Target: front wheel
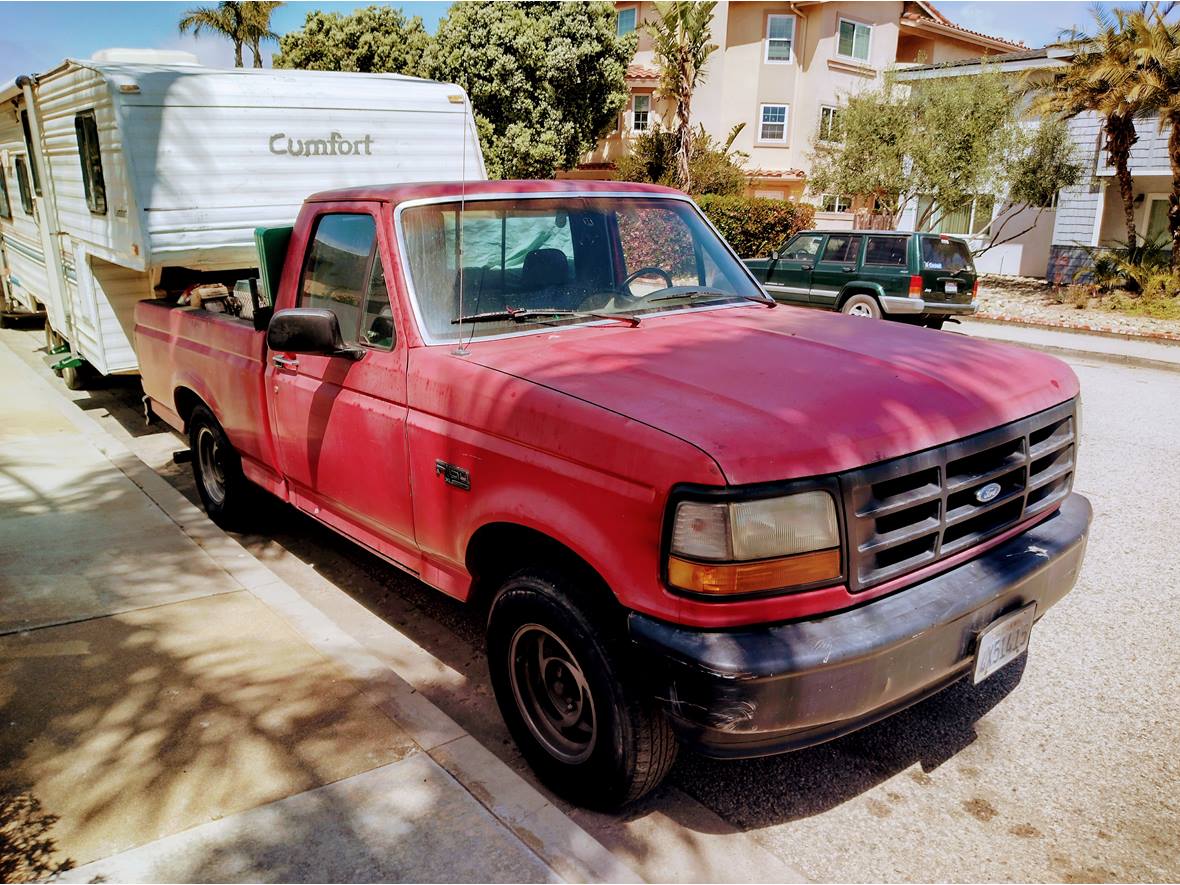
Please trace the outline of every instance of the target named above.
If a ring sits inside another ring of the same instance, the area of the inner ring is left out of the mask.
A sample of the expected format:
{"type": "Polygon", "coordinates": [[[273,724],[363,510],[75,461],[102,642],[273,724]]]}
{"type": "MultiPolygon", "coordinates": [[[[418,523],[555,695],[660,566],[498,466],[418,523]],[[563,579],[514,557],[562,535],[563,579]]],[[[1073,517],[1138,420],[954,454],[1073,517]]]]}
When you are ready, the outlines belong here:
{"type": "Polygon", "coordinates": [[[841,312],[848,316],[864,317],[876,319],[880,319],[882,315],[881,307],[873,296],[866,294],[853,294],[841,305],[841,312]]]}
{"type": "Polygon", "coordinates": [[[624,644],[608,622],[611,615],[583,602],[588,591],[576,580],[556,570],[536,569],[519,572],[505,583],[491,605],[487,637],[489,666],[497,702],[513,738],[540,779],[553,791],[578,804],[605,809],[617,808],[641,797],[660,783],[674,762],[678,747],[670,726],[654,699],[644,695],[636,682],[636,673],[623,665],[624,644]]]}
{"type": "Polygon", "coordinates": [[[240,458],[210,410],[205,405],[197,405],[189,419],[189,434],[194,480],[203,505],[212,521],[223,528],[238,529],[244,526],[251,504],[252,490],[242,471],[240,458]]]}

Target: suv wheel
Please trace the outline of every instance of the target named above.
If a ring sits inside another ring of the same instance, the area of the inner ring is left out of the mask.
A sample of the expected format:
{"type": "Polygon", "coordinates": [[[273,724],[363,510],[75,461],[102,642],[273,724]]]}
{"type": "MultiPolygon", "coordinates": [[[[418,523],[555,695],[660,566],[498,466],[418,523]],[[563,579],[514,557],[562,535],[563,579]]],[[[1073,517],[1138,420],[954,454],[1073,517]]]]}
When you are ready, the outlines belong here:
{"type": "Polygon", "coordinates": [[[861,293],[850,295],[841,306],[841,312],[847,315],[852,316],[880,319],[883,313],[877,301],[873,296],[861,293]]]}
{"type": "Polygon", "coordinates": [[[205,405],[197,405],[189,419],[189,434],[194,480],[203,505],[212,521],[223,528],[236,529],[243,525],[250,508],[251,488],[241,469],[240,458],[210,410],[205,405]]]}
{"type": "Polygon", "coordinates": [[[585,589],[560,570],[537,568],[518,572],[502,586],[491,606],[487,637],[489,667],[496,697],[509,731],[536,774],[553,791],[578,804],[607,809],[617,808],[640,797],[658,785],[675,761],[678,746],[668,722],[654,700],[640,693],[635,676],[623,663],[625,644],[608,626],[611,613],[577,601],[584,598],[585,589]]]}

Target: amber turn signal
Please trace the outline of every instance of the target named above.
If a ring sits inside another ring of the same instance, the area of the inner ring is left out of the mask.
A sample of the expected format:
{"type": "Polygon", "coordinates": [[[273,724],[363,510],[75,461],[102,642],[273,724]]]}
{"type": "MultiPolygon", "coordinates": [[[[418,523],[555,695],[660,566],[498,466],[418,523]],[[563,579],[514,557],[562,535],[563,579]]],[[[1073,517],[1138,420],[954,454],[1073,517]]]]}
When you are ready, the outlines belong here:
{"type": "Polygon", "coordinates": [[[834,548],[768,560],[734,563],[709,563],[692,561],[671,556],[668,565],[668,581],[675,587],[699,593],[714,595],[739,594],[782,589],[840,578],[840,557],[838,548],[834,548]]]}

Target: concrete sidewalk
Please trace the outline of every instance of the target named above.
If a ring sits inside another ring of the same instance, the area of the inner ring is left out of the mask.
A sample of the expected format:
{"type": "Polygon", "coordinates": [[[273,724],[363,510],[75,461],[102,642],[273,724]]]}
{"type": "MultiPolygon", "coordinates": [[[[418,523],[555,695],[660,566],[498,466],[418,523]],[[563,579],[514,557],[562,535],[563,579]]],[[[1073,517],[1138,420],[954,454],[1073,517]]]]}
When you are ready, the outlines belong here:
{"type": "Polygon", "coordinates": [[[946,330],[1020,345],[1067,357],[1082,358],[1093,358],[1127,365],[1180,371],[1180,343],[1163,340],[1151,340],[1107,333],[1061,330],[1029,325],[977,319],[964,319],[958,324],[946,325],[946,330]]]}
{"type": "MultiPolygon", "coordinates": [[[[636,876],[551,803],[231,538],[6,348],[0,345],[0,827],[0,870],[11,864],[17,877],[42,878],[68,867],[62,881],[562,881],[636,881],[636,876]]],[[[374,617],[373,630],[393,629],[374,617]]]]}

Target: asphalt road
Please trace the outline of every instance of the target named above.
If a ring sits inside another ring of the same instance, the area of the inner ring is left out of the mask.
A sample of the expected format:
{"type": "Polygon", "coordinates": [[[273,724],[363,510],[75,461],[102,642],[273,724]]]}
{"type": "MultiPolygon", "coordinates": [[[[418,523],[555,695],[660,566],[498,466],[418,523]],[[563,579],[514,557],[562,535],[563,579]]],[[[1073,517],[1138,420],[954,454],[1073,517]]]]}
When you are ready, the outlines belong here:
{"type": "MultiPolygon", "coordinates": [[[[1037,624],[1028,656],[977,687],[961,683],[892,719],[821,747],[765,760],[720,763],[683,754],[666,785],[622,818],[573,811],[580,823],[649,879],[681,881],[781,881],[797,871],[814,880],[982,881],[999,880],[1103,881],[1180,880],[1180,537],[1180,373],[1073,360],[1083,388],[1084,412],[1077,489],[1093,501],[1096,521],[1078,588],[1037,624]]],[[[267,532],[241,539],[284,578],[307,593],[348,592],[401,630],[422,652],[404,660],[398,671],[498,755],[523,768],[494,707],[482,653],[482,625],[460,606],[396,571],[292,510],[277,505],[266,512],[267,532]]],[[[159,427],[144,428],[136,381],[114,380],[72,398],[194,500],[190,469],[170,459],[184,445],[159,427]]],[[[40,332],[0,332],[28,361],[40,363],[40,332]]]]}

